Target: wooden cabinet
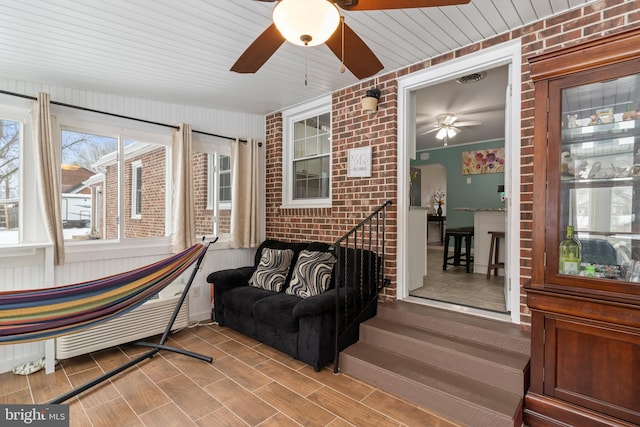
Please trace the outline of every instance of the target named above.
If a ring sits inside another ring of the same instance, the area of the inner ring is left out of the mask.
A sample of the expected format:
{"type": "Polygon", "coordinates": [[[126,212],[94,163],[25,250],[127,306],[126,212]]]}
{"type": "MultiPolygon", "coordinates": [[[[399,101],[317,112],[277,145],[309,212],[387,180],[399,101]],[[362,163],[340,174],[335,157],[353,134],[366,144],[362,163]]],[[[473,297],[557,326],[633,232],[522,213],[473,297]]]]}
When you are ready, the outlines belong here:
{"type": "Polygon", "coordinates": [[[525,423],[530,426],[562,425],[583,426],[640,425],[640,28],[528,58],[535,88],[534,203],[532,257],[532,279],[527,285],[527,303],[532,315],[531,385],[525,399],[525,423]],[[560,274],[559,247],[570,225],[582,246],[578,271],[571,274],[560,274]]]}

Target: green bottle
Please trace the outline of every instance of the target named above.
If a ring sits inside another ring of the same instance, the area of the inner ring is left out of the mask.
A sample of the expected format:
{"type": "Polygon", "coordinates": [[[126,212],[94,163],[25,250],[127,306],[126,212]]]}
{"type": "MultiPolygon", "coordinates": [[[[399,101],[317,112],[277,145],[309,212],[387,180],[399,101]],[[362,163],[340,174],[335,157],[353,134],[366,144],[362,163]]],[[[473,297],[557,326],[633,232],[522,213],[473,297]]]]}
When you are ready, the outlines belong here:
{"type": "Polygon", "coordinates": [[[567,228],[567,234],[565,239],[560,243],[559,250],[559,273],[564,274],[578,275],[580,268],[581,246],[578,240],[574,236],[573,226],[569,225],[567,228]]]}

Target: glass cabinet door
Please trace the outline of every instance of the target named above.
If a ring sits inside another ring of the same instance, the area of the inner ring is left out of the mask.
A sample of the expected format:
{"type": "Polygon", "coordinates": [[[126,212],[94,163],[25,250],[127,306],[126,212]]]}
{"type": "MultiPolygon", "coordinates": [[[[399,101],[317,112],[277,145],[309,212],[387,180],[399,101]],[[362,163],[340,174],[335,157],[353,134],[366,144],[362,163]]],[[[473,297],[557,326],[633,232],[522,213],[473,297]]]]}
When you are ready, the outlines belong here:
{"type": "Polygon", "coordinates": [[[630,282],[640,282],[640,75],[622,75],[613,79],[560,88],[560,118],[559,122],[560,151],[555,153],[558,169],[550,166],[549,173],[559,170],[559,177],[551,177],[559,195],[557,230],[558,259],[557,274],[581,276],[630,282]]]}

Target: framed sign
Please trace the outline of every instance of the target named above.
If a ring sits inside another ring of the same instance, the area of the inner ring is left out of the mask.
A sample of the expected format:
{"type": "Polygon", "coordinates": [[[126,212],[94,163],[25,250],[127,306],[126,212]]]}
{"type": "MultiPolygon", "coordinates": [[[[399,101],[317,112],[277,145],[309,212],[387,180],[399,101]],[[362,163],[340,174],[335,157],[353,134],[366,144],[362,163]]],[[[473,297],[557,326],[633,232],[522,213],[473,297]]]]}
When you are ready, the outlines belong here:
{"type": "Polygon", "coordinates": [[[356,148],[348,150],[348,154],[347,177],[371,177],[372,150],[370,145],[366,147],[356,148]]]}

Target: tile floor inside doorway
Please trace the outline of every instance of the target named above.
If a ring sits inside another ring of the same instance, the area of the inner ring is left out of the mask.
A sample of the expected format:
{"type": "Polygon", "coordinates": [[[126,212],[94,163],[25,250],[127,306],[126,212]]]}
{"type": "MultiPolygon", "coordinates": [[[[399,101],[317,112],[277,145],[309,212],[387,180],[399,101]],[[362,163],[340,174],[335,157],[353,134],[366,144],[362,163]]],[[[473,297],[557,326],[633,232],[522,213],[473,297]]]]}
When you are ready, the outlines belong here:
{"type": "MultiPolygon", "coordinates": [[[[410,291],[410,296],[424,298],[488,310],[503,313],[507,313],[504,295],[504,276],[497,276],[492,275],[490,280],[486,280],[486,274],[472,273],[467,273],[465,266],[448,266],[446,271],[442,270],[443,254],[444,247],[429,245],[427,252],[427,274],[423,279],[423,286],[410,291]]],[[[505,274],[501,269],[499,274],[505,274]]]]}

